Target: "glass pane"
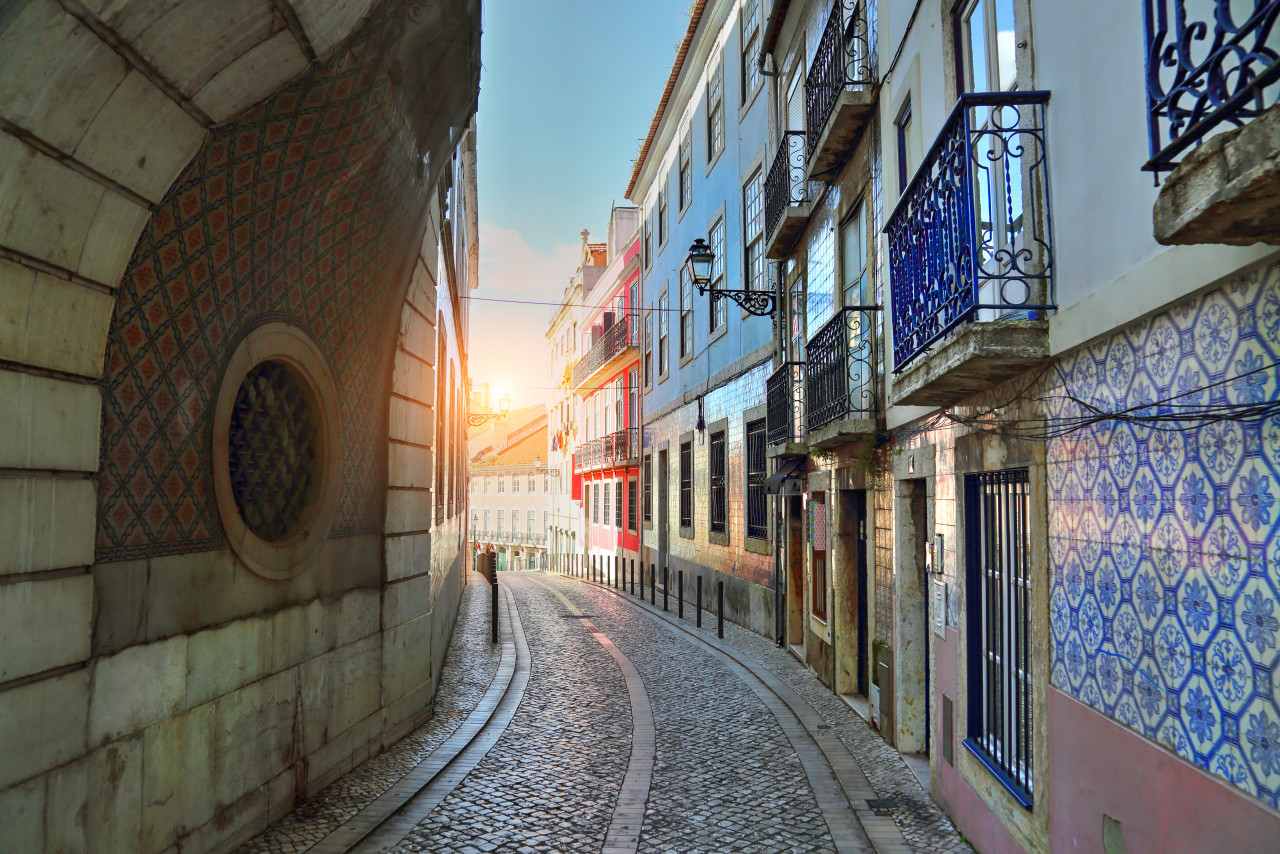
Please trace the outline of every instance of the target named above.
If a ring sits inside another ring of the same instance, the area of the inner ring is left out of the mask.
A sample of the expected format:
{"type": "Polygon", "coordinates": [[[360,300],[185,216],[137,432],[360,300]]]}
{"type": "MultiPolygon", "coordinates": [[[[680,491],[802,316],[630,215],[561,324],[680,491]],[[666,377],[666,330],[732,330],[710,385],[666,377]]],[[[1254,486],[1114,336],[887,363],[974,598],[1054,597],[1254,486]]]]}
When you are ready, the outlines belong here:
{"type": "Polygon", "coordinates": [[[843,281],[843,302],[845,306],[862,304],[862,284],[865,265],[865,227],[862,208],[860,206],[857,213],[845,223],[842,229],[841,240],[841,274],[843,281]]]}
{"type": "Polygon", "coordinates": [[[964,17],[962,26],[965,58],[965,70],[968,84],[967,91],[974,92],[989,91],[986,25],[986,0],[979,0],[969,10],[964,17]]]}
{"type": "Polygon", "coordinates": [[[1000,90],[1008,90],[1014,88],[1016,81],[1016,42],[1013,5],[1013,0],[994,0],[996,38],[995,51],[997,59],[997,69],[1000,90]]]}

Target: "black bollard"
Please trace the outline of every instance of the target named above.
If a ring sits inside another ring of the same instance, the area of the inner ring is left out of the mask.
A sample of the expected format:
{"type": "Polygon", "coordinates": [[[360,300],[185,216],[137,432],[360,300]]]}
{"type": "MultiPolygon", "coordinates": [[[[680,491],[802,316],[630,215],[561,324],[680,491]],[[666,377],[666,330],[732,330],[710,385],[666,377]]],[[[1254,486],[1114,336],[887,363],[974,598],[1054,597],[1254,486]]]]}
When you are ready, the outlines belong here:
{"type": "Polygon", "coordinates": [[[696,626],[700,628],[702,625],[702,578],[701,574],[697,576],[696,585],[696,603],[697,607],[696,618],[696,626]]]}
{"type": "Polygon", "coordinates": [[[717,595],[717,634],[720,639],[723,639],[724,635],[723,602],[723,596],[724,590],[723,581],[720,579],[717,583],[718,588],[717,595]]]}
{"type": "Polygon", "coordinates": [[[677,576],[678,584],[677,588],[678,606],[678,618],[683,619],[684,610],[683,589],[683,570],[679,570],[677,576]]]}
{"type": "Polygon", "coordinates": [[[651,604],[656,604],[656,568],[655,564],[651,563],[650,568],[650,578],[651,600],[651,604]]]}
{"type": "Polygon", "coordinates": [[[669,589],[669,568],[665,566],[663,574],[664,580],[664,600],[663,609],[665,613],[668,609],[669,589]]]}
{"type": "Polygon", "coordinates": [[[630,563],[630,592],[633,597],[635,596],[635,559],[633,558],[630,563]]]}

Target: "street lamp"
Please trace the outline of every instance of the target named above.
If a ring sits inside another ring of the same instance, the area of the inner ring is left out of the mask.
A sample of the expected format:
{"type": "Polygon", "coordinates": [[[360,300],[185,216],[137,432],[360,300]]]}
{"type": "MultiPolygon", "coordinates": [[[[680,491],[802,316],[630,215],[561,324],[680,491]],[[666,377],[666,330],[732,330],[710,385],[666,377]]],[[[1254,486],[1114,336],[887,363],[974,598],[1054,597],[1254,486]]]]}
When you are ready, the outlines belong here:
{"type": "Polygon", "coordinates": [[[504,393],[499,399],[499,412],[471,415],[468,416],[468,424],[473,427],[483,425],[491,420],[500,418],[505,419],[510,409],[511,400],[508,393],[504,393]]]}
{"type": "Polygon", "coordinates": [[[716,287],[712,281],[711,272],[715,257],[714,252],[702,238],[697,238],[691,246],[685,262],[685,270],[692,284],[697,287],[700,294],[710,291],[710,297],[713,308],[718,299],[728,298],[739,304],[749,314],[757,316],[772,316],[775,312],[776,305],[775,294],[767,291],[725,289],[716,287]]]}

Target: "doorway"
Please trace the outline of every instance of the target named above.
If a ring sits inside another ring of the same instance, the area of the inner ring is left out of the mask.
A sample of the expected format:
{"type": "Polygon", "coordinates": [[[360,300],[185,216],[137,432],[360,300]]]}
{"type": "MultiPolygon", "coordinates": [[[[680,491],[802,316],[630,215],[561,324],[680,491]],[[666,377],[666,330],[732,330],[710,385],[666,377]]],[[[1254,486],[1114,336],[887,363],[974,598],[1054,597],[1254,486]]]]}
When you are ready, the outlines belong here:
{"type": "Polygon", "coordinates": [[[658,452],[658,563],[655,570],[659,575],[668,564],[669,536],[669,477],[668,452],[665,448],[658,452]]]}
{"type": "Polygon", "coordinates": [[[837,641],[837,692],[859,699],[864,706],[869,690],[871,675],[868,615],[869,583],[867,491],[862,489],[841,489],[839,493],[838,541],[840,566],[836,580],[838,588],[837,641]]]}
{"type": "Polygon", "coordinates": [[[804,612],[805,583],[804,562],[805,537],[803,524],[804,512],[802,496],[790,495],[783,497],[786,507],[787,608],[786,629],[787,643],[794,651],[799,648],[802,661],[805,625],[804,612]]]}
{"type": "Polygon", "coordinates": [[[896,510],[897,528],[895,579],[895,644],[896,746],[901,753],[928,756],[931,744],[931,708],[930,635],[926,549],[932,531],[926,481],[922,479],[897,480],[896,510]]]}

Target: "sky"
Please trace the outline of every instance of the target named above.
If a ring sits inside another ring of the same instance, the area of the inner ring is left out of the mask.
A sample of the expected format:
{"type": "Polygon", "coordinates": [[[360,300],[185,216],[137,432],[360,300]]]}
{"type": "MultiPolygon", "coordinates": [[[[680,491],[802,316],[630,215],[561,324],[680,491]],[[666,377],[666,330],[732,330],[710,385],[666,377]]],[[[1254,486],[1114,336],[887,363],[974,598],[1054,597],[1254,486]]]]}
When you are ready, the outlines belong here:
{"type": "MultiPolygon", "coordinates": [[[[477,298],[558,302],[576,267],[582,229],[589,229],[593,243],[604,241],[611,204],[629,204],[624,197],[634,160],[645,137],[689,18],[690,0],[485,0],[477,132],[480,238],[479,289],[471,294],[477,298]]],[[[482,302],[478,299],[471,306],[469,373],[473,382],[489,381],[492,389],[508,389],[515,408],[551,399],[546,328],[555,307],[482,302]]]]}

